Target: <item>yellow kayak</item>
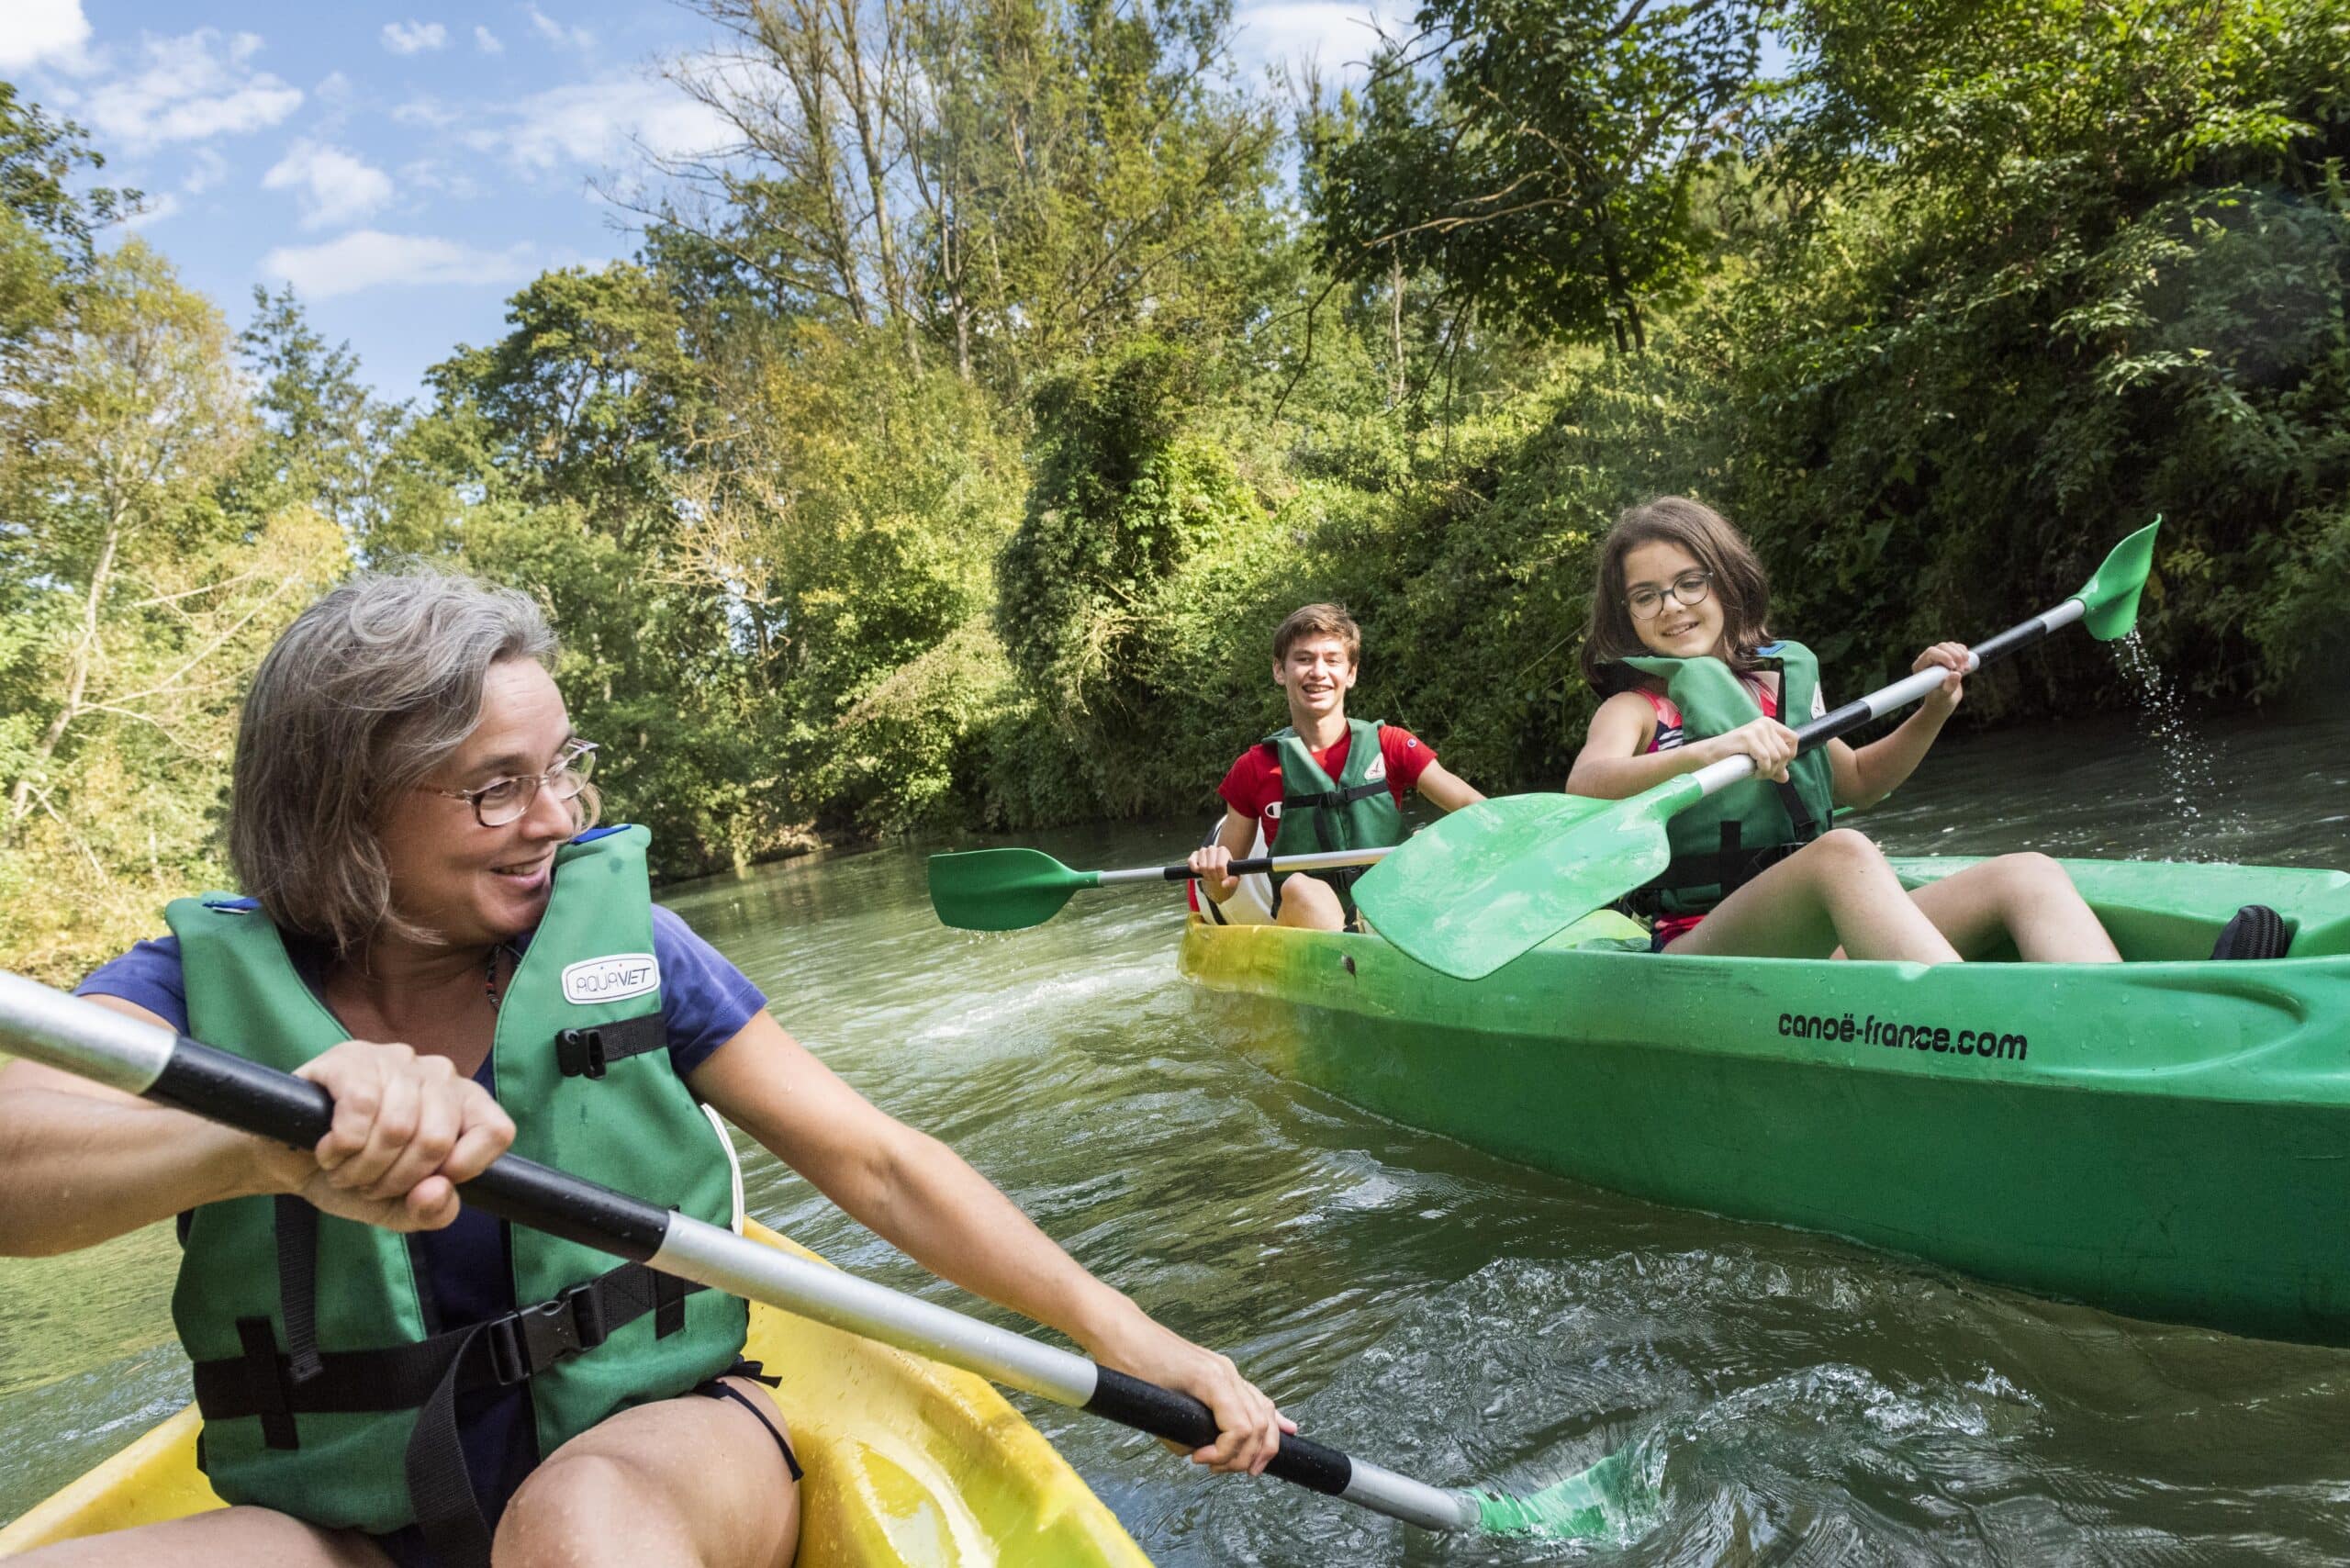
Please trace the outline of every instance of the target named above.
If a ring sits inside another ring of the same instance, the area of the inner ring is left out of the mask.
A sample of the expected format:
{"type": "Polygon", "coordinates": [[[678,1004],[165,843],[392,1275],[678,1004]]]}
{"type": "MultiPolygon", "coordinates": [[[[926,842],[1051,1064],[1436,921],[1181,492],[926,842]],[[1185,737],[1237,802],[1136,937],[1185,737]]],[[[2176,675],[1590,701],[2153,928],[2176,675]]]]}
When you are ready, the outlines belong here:
{"type": "MultiPolygon", "coordinates": [[[[755,1303],[746,1353],[784,1380],[775,1395],[805,1472],[799,1562],[808,1568],[976,1568],[999,1563],[1024,1568],[1148,1568],[1148,1561],[1122,1526],[1047,1441],[986,1382],[972,1376],[755,1303]]],[[[191,1406],[0,1530],[0,1558],[58,1541],[188,1515],[221,1506],[194,1462],[198,1417],[191,1406]]],[[[755,1223],[745,1232],[770,1245],[813,1255],[755,1223]]]]}

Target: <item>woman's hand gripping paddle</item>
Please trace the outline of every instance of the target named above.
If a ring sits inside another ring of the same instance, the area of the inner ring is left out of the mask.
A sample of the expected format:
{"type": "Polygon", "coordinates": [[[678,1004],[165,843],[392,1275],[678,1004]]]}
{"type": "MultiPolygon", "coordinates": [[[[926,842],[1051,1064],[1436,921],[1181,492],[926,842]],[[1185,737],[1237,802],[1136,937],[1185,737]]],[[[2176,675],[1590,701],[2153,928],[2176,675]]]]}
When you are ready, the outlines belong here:
{"type": "MultiPolygon", "coordinates": [[[[1025,929],[1049,921],[1076,891],[1089,888],[1190,880],[1198,875],[1186,865],[1102,871],[1074,871],[1041,851],[1015,847],[934,855],[928,860],[928,888],[934,910],[944,925],[961,929],[989,931],[1025,929]]],[[[1227,869],[1235,877],[1262,872],[1287,873],[1374,864],[1390,852],[1383,847],[1276,857],[1256,857],[1232,861],[1227,869]]]]}
{"type": "MultiPolygon", "coordinates": [[[[1214,1442],[1219,1430],[1208,1407],[1192,1396],[1106,1368],[1078,1355],[771,1248],[725,1229],[509,1154],[459,1189],[464,1200],[503,1218],[965,1370],[997,1383],[1195,1449],[1214,1442]]],[[[0,1044],[29,1058],[299,1149],[314,1146],[331,1126],[332,1102],[318,1085],[0,970],[0,1044]]],[[[1427,1529],[1591,1535],[1617,1531],[1637,1485],[1618,1454],[1526,1499],[1481,1491],[1438,1489],[1294,1435],[1284,1437],[1267,1473],[1427,1529]]]]}
{"type": "MultiPolygon", "coordinates": [[[[1355,885],[1354,899],[1369,924],[1395,947],[1442,973],[1464,980],[1481,979],[1663,871],[1671,857],[1666,825],[1678,812],[1754,773],[1752,758],[1740,754],[1677,777],[1627,800],[1603,801],[1552,793],[1501,797],[1456,812],[1419,833],[1355,885]]],[[[2131,633],[2160,519],[2119,543],[2081,589],[2058,606],[1970,649],[1969,673],[2079,620],[2098,640],[2112,641],[2131,633]]],[[[1919,700],[1942,683],[1948,672],[1937,666],[1837,709],[1796,731],[1800,750],[1807,751],[1872,719],[1919,700]]]]}

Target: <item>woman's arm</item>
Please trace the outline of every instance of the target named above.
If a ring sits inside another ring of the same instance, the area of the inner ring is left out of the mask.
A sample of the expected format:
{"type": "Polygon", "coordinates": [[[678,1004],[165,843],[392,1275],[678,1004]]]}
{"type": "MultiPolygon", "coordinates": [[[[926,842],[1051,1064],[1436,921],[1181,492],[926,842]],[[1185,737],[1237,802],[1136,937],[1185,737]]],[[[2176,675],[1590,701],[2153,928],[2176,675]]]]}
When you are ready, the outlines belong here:
{"type": "Polygon", "coordinates": [[[1625,799],[1730,756],[1745,753],[1756,757],[1758,778],[1784,779],[1795,752],[1793,731],[1773,719],[1758,719],[1726,734],[1690,741],[1681,746],[1652,754],[1645,752],[1654,735],[1655,710],[1637,692],[1619,692],[1607,699],[1594,716],[1585,741],[1566,781],[1566,793],[1598,799],[1625,799]]]}
{"type": "MultiPolygon", "coordinates": [[[[436,1228],[453,1220],[459,1207],[452,1184],[477,1174],[512,1141],[512,1124],[480,1086],[455,1078],[444,1058],[420,1058],[407,1047],[347,1042],[306,1065],[298,1074],[324,1085],[337,1101],[334,1127],[314,1150],[290,1149],[32,1062],[11,1062],[0,1078],[0,1255],[44,1256],[92,1245],[207,1203],[250,1195],[298,1193],[328,1213],[404,1230],[436,1228]]],[[[85,1000],[161,1027],[167,1023],[135,1004],[102,995],[85,1000]]]]}
{"type": "Polygon", "coordinates": [[[1432,759],[1425,766],[1414,787],[1421,796],[1448,812],[1482,801],[1486,796],[1432,759]]]}
{"type": "Polygon", "coordinates": [[[1929,647],[1913,664],[1913,673],[1939,665],[1952,672],[1943,684],[1923,699],[1917,711],[1894,731],[1857,750],[1837,740],[1829,743],[1833,779],[1833,800],[1838,806],[1869,806],[1886,797],[1913,773],[1963,699],[1964,675],[1968,650],[1963,644],[1944,643],[1929,647]]]}
{"type": "Polygon", "coordinates": [[[1226,1358],[1191,1344],[1148,1317],[1130,1299],[1091,1275],[1031,1222],[1013,1203],[945,1145],[880,1112],[800,1046],[770,1016],[762,1013],[691,1073],[694,1091],[857,1219],[925,1267],[963,1287],[1066,1334],[1103,1364],[1195,1394],[1215,1412],[1219,1440],[1192,1456],[1218,1469],[1260,1471],[1277,1449],[1279,1430],[1294,1429],[1226,1358]]]}

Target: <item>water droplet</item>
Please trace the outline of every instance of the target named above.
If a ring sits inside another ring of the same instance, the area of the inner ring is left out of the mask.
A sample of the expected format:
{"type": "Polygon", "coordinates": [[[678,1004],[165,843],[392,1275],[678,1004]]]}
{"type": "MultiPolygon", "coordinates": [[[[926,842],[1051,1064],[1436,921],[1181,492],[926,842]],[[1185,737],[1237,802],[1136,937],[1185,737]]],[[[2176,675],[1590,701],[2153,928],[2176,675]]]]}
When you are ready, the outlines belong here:
{"type": "Polygon", "coordinates": [[[2182,858],[2219,857],[2217,851],[2204,843],[2218,834],[2244,828],[2239,813],[2223,807],[2218,784],[2218,753],[2189,723],[2177,686],[2147,650],[2140,632],[2134,630],[2112,644],[2118,664],[2138,690],[2140,728],[2156,748],[2165,778],[2164,782],[2188,839],[2182,858]]]}

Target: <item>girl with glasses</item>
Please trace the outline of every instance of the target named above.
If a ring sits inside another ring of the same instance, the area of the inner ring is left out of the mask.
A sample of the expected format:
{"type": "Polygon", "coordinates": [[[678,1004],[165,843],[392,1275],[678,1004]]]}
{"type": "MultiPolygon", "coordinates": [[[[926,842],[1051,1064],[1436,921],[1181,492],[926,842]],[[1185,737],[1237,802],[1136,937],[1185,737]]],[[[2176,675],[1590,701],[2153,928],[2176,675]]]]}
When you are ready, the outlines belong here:
{"type": "Polygon", "coordinates": [[[1949,676],[1897,729],[1858,749],[1837,739],[1799,756],[1792,726],[1826,712],[1816,661],[1803,645],[1768,632],[1768,582],[1750,545],[1728,521],[1697,501],[1669,496],[1625,511],[1604,540],[1581,664],[1585,678],[1604,697],[1565,786],[1570,793],[1618,800],[1740,752],[1754,758],[1756,775],[1677,814],[1669,826],[1673,862],[1628,902],[1651,922],[1651,952],[1952,961],[1981,956],[2009,940],[2026,961],[2118,962],[2114,945],[2058,863],[2036,853],[1999,857],[1916,890],[1906,890],[1878,847],[1862,833],[1830,826],[1834,809],[1878,801],[1909,777],[1963,698],[1966,647],[1939,643],[1918,655],[1913,671],[1941,666],[1949,676]]]}

